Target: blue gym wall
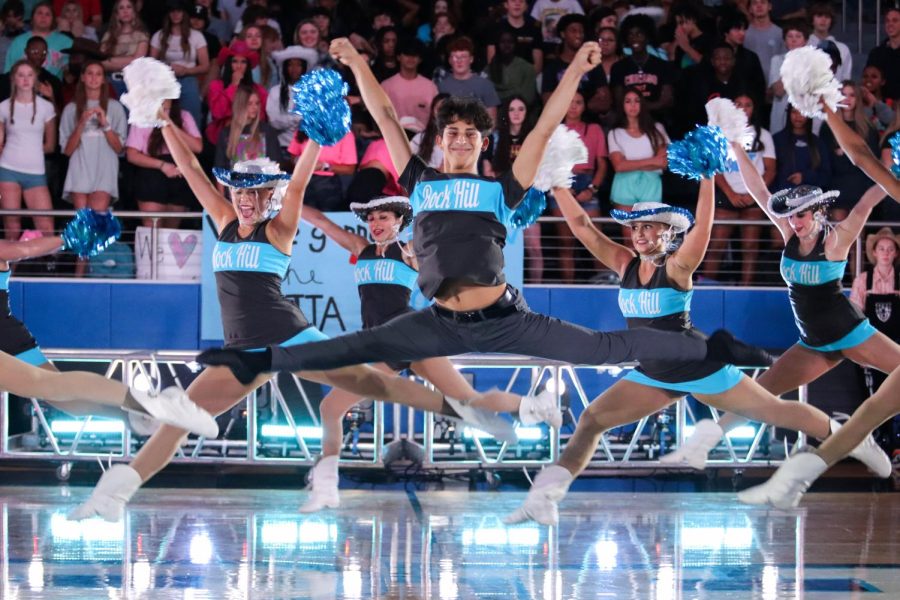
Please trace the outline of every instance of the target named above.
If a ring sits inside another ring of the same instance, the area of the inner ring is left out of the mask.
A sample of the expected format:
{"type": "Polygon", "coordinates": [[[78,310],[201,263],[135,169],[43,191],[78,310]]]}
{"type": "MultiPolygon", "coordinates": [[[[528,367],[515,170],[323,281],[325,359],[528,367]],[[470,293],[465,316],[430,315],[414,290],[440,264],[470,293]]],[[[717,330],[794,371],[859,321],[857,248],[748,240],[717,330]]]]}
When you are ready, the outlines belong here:
{"type": "MultiPolygon", "coordinates": [[[[130,349],[159,349],[188,350],[214,345],[200,339],[201,294],[199,284],[72,282],[54,282],[20,280],[11,282],[10,297],[13,313],[24,321],[43,348],[130,349]]],[[[771,349],[785,349],[795,342],[798,337],[784,289],[736,289],[699,287],[693,295],[692,314],[697,326],[707,332],[725,326],[741,339],[771,349]]],[[[618,311],[615,288],[527,286],[525,295],[532,309],[589,327],[604,330],[624,328],[625,323],[618,311]]]]}

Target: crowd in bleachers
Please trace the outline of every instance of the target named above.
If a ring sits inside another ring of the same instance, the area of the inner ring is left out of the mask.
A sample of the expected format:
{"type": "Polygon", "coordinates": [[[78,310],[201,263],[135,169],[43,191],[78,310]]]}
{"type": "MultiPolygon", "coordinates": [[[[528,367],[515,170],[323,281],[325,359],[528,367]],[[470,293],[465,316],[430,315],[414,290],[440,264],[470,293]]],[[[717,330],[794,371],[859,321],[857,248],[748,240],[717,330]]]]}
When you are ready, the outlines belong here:
{"type": "MultiPolygon", "coordinates": [[[[165,107],[205,167],[228,167],[241,160],[264,156],[289,166],[307,143],[291,110],[290,86],[304,73],[319,66],[340,69],[350,85],[353,128],[338,144],[323,150],[305,202],[326,211],[345,211],[350,203],[403,192],[378,130],[362,105],[350,73],[328,55],[329,40],[345,35],[365,55],[391,99],[416,153],[438,168],[442,159],[435,142],[435,110],[447,95],[472,95],[484,101],[496,125],[479,169],[487,176],[508,170],[541,107],[584,40],[600,41],[603,64],[584,78],[563,122],[586,142],[589,160],[576,167],[573,192],[591,216],[607,216],[611,208],[629,209],[636,201],[664,201],[691,207],[697,188],[667,170],[666,145],[706,120],[704,104],[713,97],[729,97],[747,112],[755,132],[750,156],[772,190],[807,183],[842,192],[831,219],[842,220],[870,183],[842,152],[826,124],[803,116],[789,105],[779,74],[786,51],[809,44],[828,52],[847,98],[842,117],[889,163],[888,137],[900,127],[900,7],[886,3],[883,43],[870,50],[864,65],[855,65],[849,47],[833,35],[838,15],[834,2],[791,0],[376,0],[7,0],[2,6],[0,98],[0,206],[5,209],[108,208],[173,213],[156,224],[167,227],[184,226],[178,213],[200,209],[155,130],[127,125],[126,109],[116,99],[126,91],[121,70],[140,56],[152,56],[170,65],[181,83],[182,97],[165,107]]],[[[737,282],[748,284],[759,278],[756,255],[773,244],[769,227],[717,224],[703,276],[720,281],[728,248],[740,257],[737,282]]],[[[579,253],[564,223],[535,224],[525,232],[527,282],[546,281],[545,258],[553,260],[562,281],[578,280],[573,258],[579,253]]],[[[717,219],[755,220],[763,217],[736,172],[716,176],[717,219]]],[[[4,217],[4,237],[17,239],[25,226],[50,233],[54,219],[4,217]]],[[[896,203],[884,202],[875,218],[900,221],[896,203]]],[[[546,216],[561,214],[550,197],[546,216]]]]}

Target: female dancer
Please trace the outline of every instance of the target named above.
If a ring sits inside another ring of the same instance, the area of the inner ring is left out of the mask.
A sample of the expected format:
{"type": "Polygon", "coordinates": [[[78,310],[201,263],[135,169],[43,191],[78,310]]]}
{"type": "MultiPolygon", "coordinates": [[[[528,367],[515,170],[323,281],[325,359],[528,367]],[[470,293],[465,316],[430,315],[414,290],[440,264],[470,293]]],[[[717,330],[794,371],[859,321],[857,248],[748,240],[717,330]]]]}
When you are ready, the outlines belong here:
{"type": "MultiPolygon", "coordinates": [[[[873,430],[900,411],[900,369],[894,368],[877,392],[864,402],[838,432],[827,440],[814,451],[801,453],[787,459],[770,479],[763,484],[748,489],[738,494],[739,500],[751,504],[762,504],[767,503],[780,508],[788,508],[797,506],[810,485],[831,466],[846,456],[851,448],[870,435],[873,430]]],[[[896,200],[900,200],[900,182],[893,175],[874,155],[866,142],[844,122],[840,115],[823,104],[823,110],[833,134],[852,162],[896,200]]],[[[885,370],[874,362],[868,362],[874,367],[885,370]]]]}
{"type": "MultiPolygon", "coordinates": [[[[848,254],[873,209],[886,196],[879,186],[871,187],[851,210],[847,218],[832,228],[827,225],[826,211],[829,201],[839,192],[825,192],[814,186],[801,186],[772,195],[741,145],[732,143],[741,173],[750,194],[782,234],[785,244],[780,271],[788,286],[789,296],[801,340],[787,350],[772,367],[759,377],[759,383],[771,393],[780,396],[816,379],[846,358],[863,365],[870,365],[886,373],[893,371],[900,363],[900,346],[873,328],[860,310],[851,303],[843,293],[841,280],[845,271],[848,254]]],[[[700,420],[693,435],[678,450],[660,459],[665,463],[685,463],[697,469],[705,467],[707,454],[717,445],[723,433],[743,420],[727,414],[718,424],[711,420],[700,420]]],[[[866,464],[880,477],[890,477],[892,464],[886,458],[881,465],[866,464]]]]}
{"type": "Polygon", "coordinates": [[[563,118],[581,78],[599,64],[599,48],[595,42],[584,43],[568,67],[531,133],[527,136],[510,172],[496,179],[477,176],[477,163],[489,140],[484,137],[493,127],[492,119],[479,100],[450,97],[439,108],[439,141],[444,152],[443,174],[431,168],[413,154],[390,101],[366,63],[346,38],[332,41],[332,55],[351,68],[369,110],[383,134],[403,186],[411,192],[411,202],[416,212],[414,244],[420,269],[417,282],[425,297],[436,300],[433,306],[401,316],[382,326],[305,346],[271,347],[259,354],[226,349],[204,351],[197,360],[229,367],[240,381],[251,381],[262,373],[282,370],[327,369],[367,362],[417,360],[474,351],[532,355],[573,363],[600,364],[644,359],[703,360],[709,354],[737,364],[753,364],[759,350],[745,346],[723,331],[706,340],[646,328],[610,333],[588,330],[529,310],[520,292],[506,283],[502,250],[513,213],[531,186],[552,133],[563,118]]]}
{"type": "MultiPolygon", "coordinates": [[[[414,312],[409,303],[417,274],[417,265],[414,254],[398,237],[400,232],[412,222],[412,208],[407,197],[396,196],[375,199],[364,204],[352,203],[349,208],[367,225],[374,243],[339,226],[317,209],[304,207],[303,219],[318,228],[356,257],[356,279],[358,287],[364,328],[379,326],[402,314],[414,312]]],[[[411,363],[378,363],[376,368],[393,373],[409,368],[449,397],[469,400],[469,407],[505,412],[518,412],[521,424],[532,425],[543,421],[556,428],[561,427],[562,417],[554,394],[545,391],[536,396],[519,396],[504,392],[494,391],[479,395],[446,358],[431,358],[411,363]]],[[[342,434],[342,417],[348,409],[361,400],[360,396],[334,388],[322,401],[320,409],[323,426],[322,457],[311,472],[312,492],[300,512],[313,512],[326,507],[336,508],[339,504],[338,489],[338,464],[342,434]]],[[[448,399],[454,409],[463,414],[467,406],[460,406],[448,399]]]]}
{"type": "MultiPolygon", "coordinates": [[[[706,404],[734,411],[820,437],[828,436],[830,420],[823,412],[809,405],[779,400],[732,365],[711,361],[668,363],[642,361],[641,366],[624,377],[591,403],[580,418],[575,432],[566,447],[558,464],[539,473],[523,505],[509,517],[510,523],[532,519],[544,524],[556,524],[558,520],[557,506],[571,482],[589,463],[604,432],[611,428],[636,421],[666,407],[678,398],[690,393],[706,404]]],[[[634,251],[609,239],[596,227],[568,190],[556,190],[560,206],[575,235],[595,257],[620,276],[619,306],[630,327],[648,327],[671,331],[685,331],[690,335],[704,337],[689,321],[693,274],[703,260],[710,239],[714,208],[714,184],[712,179],[703,179],[700,186],[696,225],[679,245],[676,237],[688,229],[692,220],[688,211],[659,203],[637,203],[631,212],[614,210],[611,216],[630,229],[634,251]]],[[[876,463],[884,454],[872,444],[859,449],[859,459],[876,463]]]]}
{"type": "Polygon", "coordinates": [[[164,391],[161,397],[152,392],[128,391],[124,385],[93,375],[86,379],[70,378],[67,372],[62,378],[53,364],[46,358],[25,324],[12,315],[9,302],[9,283],[12,262],[53,254],[65,248],[61,236],[37,236],[24,241],[0,241],[0,356],[0,389],[22,396],[45,400],[57,408],[73,416],[94,416],[120,419],[123,410],[127,411],[129,424],[137,433],[144,434],[154,427],[151,417],[163,422],[179,425],[203,435],[217,435],[218,427],[210,415],[197,407],[175,387],[164,391]],[[93,381],[89,386],[76,385],[82,381],[93,381]]]}
{"type": "MultiPolygon", "coordinates": [[[[162,110],[159,118],[164,121],[163,136],[175,162],[201,204],[213,220],[219,233],[213,259],[226,342],[231,347],[255,349],[271,344],[301,344],[328,338],[308,322],[298,307],[283,296],[281,289],[282,279],[287,269],[301,213],[305,188],[319,157],[319,146],[311,140],[298,160],[285,192],[282,209],[274,218],[266,218],[276,189],[288,176],[266,159],[237,163],[235,170],[214,169],[217,181],[231,190],[231,202],[226,201],[209,180],[187,144],[186,133],[164,119],[162,110]]],[[[110,521],[120,520],[127,502],[140,486],[168,463],[184,440],[185,430],[172,426],[162,426],[146,443],[130,465],[115,465],[104,473],[89,499],[70,513],[70,518],[82,519],[98,515],[110,521]]],[[[367,366],[358,366],[329,372],[301,372],[303,378],[343,388],[353,393],[458,417],[442,395],[405,379],[387,374],[367,366]]],[[[228,370],[211,368],[201,373],[188,388],[187,393],[197,404],[218,415],[228,410],[268,380],[270,376],[255,377],[249,382],[238,381],[228,370]]],[[[484,424],[480,421],[472,424],[484,430],[484,424]]]]}

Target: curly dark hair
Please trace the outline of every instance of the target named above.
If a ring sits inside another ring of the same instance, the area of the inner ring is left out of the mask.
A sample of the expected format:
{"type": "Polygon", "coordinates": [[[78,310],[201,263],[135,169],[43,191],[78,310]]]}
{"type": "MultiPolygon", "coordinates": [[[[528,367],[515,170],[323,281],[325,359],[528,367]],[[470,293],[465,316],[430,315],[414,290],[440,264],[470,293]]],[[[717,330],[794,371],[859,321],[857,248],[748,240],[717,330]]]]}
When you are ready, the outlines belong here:
{"type": "Polygon", "coordinates": [[[449,124],[460,120],[473,125],[486,137],[493,129],[493,121],[483,103],[478,98],[468,97],[450,96],[441,105],[437,115],[437,130],[441,134],[449,124]]]}

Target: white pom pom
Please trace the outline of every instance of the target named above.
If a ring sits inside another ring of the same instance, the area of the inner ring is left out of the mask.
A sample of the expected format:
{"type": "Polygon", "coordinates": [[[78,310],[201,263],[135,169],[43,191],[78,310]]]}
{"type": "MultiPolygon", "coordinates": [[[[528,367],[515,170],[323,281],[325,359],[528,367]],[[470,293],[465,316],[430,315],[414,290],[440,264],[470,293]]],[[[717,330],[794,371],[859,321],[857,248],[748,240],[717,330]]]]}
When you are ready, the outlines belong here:
{"type": "Polygon", "coordinates": [[[837,109],[844,98],[840,84],[835,78],[831,69],[832,63],[830,56],[822,50],[809,46],[805,46],[788,52],[782,65],[780,75],[791,105],[795,107],[804,115],[811,118],[825,118],[820,102],[824,100],[825,104],[833,111],[837,109]]]}
{"type": "Polygon", "coordinates": [[[536,174],[533,186],[542,191],[548,191],[554,187],[560,187],[567,188],[571,187],[573,176],[572,170],[575,165],[588,161],[588,151],[577,132],[573,131],[563,125],[559,125],[552,135],[536,174]]]}
{"type": "Polygon", "coordinates": [[[145,127],[158,127],[162,125],[162,121],[158,117],[158,112],[164,100],[180,98],[181,88],[172,69],[167,65],[153,58],[143,57],[134,61],[123,69],[123,76],[129,91],[121,96],[120,100],[129,110],[128,123],[145,127]]]}
{"type": "Polygon", "coordinates": [[[724,98],[715,98],[706,103],[706,109],[709,126],[718,126],[722,131],[728,141],[739,143],[746,148],[752,143],[753,135],[753,130],[748,127],[748,120],[745,112],[734,104],[731,100],[724,98]]]}

